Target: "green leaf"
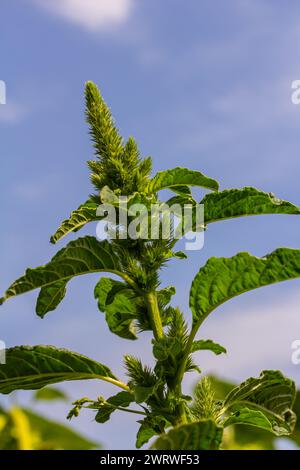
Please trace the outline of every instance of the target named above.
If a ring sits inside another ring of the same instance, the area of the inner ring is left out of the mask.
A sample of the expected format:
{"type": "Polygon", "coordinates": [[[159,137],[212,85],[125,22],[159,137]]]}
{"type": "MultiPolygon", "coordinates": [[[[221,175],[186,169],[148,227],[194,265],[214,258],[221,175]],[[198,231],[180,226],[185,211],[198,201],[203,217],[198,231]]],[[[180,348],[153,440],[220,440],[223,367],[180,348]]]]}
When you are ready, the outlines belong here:
{"type": "Polygon", "coordinates": [[[55,310],[64,298],[66,294],[67,281],[63,279],[48,286],[41,289],[38,296],[36,306],[36,314],[42,318],[49,312],[55,310]]]}
{"type": "Polygon", "coordinates": [[[204,205],[204,219],[206,224],[226,219],[244,216],[250,216],[264,214],[300,214],[300,207],[297,206],[289,202],[276,198],[273,194],[264,192],[252,187],[246,187],[241,189],[232,189],[226,190],[216,193],[207,194],[200,203],[204,205]]]}
{"type": "Polygon", "coordinates": [[[103,187],[100,192],[100,197],[101,201],[103,204],[107,204],[118,205],[119,203],[119,198],[115,193],[114,191],[109,188],[107,185],[103,187]]]}
{"type": "Polygon", "coordinates": [[[246,424],[259,427],[263,429],[271,431],[278,436],[290,434],[294,428],[296,420],[296,416],[292,409],[296,394],[295,385],[293,381],[284,377],[280,371],[267,370],[262,372],[258,378],[250,378],[234,389],[228,394],[223,403],[224,410],[232,413],[224,422],[225,427],[231,424],[246,424]]]}
{"type": "Polygon", "coordinates": [[[218,450],[221,443],[222,437],[222,427],[218,426],[213,420],[205,420],[183,425],[172,429],[166,434],[161,435],[155,442],[152,447],[152,449],[159,450],[218,450]]]}
{"type": "Polygon", "coordinates": [[[67,396],[64,392],[59,389],[52,387],[44,387],[42,388],[37,390],[34,395],[34,399],[37,400],[46,401],[65,400],[63,401],[69,400],[67,396]]]}
{"type": "Polygon", "coordinates": [[[98,301],[98,306],[100,310],[104,312],[109,304],[113,303],[116,295],[124,290],[130,289],[125,283],[106,277],[102,277],[98,282],[95,287],[94,292],[94,296],[98,301]]]}
{"type": "Polygon", "coordinates": [[[174,286],[169,286],[157,291],[157,295],[159,303],[164,307],[166,307],[170,302],[173,296],[176,292],[176,290],[174,286]]]}
{"type": "Polygon", "coordinates": [[[134,395],[136,403],[140,404],[146,402],[156,391],[160,384],[160,382],[158,382],[154,385],[150,386],[135,386],[134,391],[134,395]]]}
{"type": "MultiPolygon", "coordinates": [[[[198,204],[197,202],[192,195],[193,194],[189,194],[181,193],[177,192],[177,194],[166,201],[166,204],[170,207],[175,204],[178,204],[182,207],[184,207],[185,203],[187,205],[194,205],[198,204]]],[[[169,188],[172,190],[173,192],[173,188],[169,188]]]]}
{"type": "MultiPolygon", "coordinates": [[[[225,427],[235,424],[241,424],[248,425],[260,428],[268,431],[273,432],[271,421],[261,411],[257,410],[250,409],[246,407],[242,408],[234,413],[228,418],[226,420],[224,424],[225,427]]],[[[282,435],[281,433],[277,435],[282,435]]],[[[285,432],[282,434],[286,434],[285,432]]]]}
{"type": "Polygon", "coordinates": [[[31,429],[34,434],[39,436],[41,440],[40,448],[44,449],[83,450],[99,449],[101,445],[88,439],[70,428],[61,424],[57,423],[31,411],[31,410],[22,408],[21,410],[25,415],[28,420],[31,429]]]}
{"type": "Polygon", "coordinates": [[[100,199],[98,204],[91,199],[89,199],[70,214],[70,217],[62,222],[60,226],[55,233],[50,239],[50,242],[54,244],[59,240],[68,234],[72,232],[76,232],[88,223],[94,221],[101,219],[96,214],[97,208],[100,204],[100,199]]]}
{"type": "Polygon", "coordinates": [[[132,340],[137,339],[135,321],[137,314],[136,296],[135,292],[124,283],[106,277],[102,277],[95,287],[94,293],[95,297],[98,301],[98,306],[101,311],[105,312],[106,316],[106,320],[110,330],[114,333],[123,338],[132,340]]]}
{"type": "MultiPolygon", "coordinates": [[[[232,439],[226,440],[226,449],[239,448],[248,448],[271,449],[275,448],[275,443],[276,435],[253,426],[238,426],[238,429],[234,430],[232,439]]],[[[223,401],[231,390],[237,385],[214,376],[209,376],[212,383],[216,399],[223,401]]],[[[293,410],[296,414],[298,419],[297,420],[295,428],[293,432],[288,438],[292,440],[299,445],[300,443],[300,431],[299,433],[300,425],[300,393],[298,389],[296,393],[296,398],[294,403],[293,410]]],[[[230,434],[232,436],[232,428],[230,434]]]]}
{"type": "Polygon", "coordinates": [[[256,257],[244,252],[236,255],[231,258],[217,258],[213,257],[209,259],[204,267],[202,267],[192,282],[190,293],[190,306],[193,313],[193,322],[195,327],[217,307],[226,301],[245,292],[264,286],[283,281],[298,278],[300,275],[300,250],[285,248],[280,248],[262,258],[256,257]]]}
{"type": "Polygon", "coordinates": [[[202,340],[194,341],[192,345],[191,352],[195,352],[201,350],[209,350],[216,354],[216,355],[220,355],[222,353],[227,353],[226,349],[222,346],[220,344],[216,343],[209,339],[210,340],[202,340]]]}
{"type": "Polygon", "coordinates": [[[65,381],[91,379],[100,379],[111,382],[117,380],[109,368],[85,356],[63,349],[59,349],[52,346],[18,346],[6,350],[6,364],[0,365],[0,393],[7,394],[15,390],[33,390],[41,388],[47,385],[65,381]]]}
{"type": "Polygon", "coordinates": [[[159,172],[155,175],[153,179],[149,182],[147,189],[148,193],[155,193],[161,190],[169,188],[178,188],[178,186],[197,186],[216,191],[218,190],[219,186],[218,182],[206,176],[198,171],[188,169],[179,167],[176,168],[159,172]]]}
{"type": "Polygon", "coordinates": [[[190,190],[189,186],[181,185],[177,185],[179,186],[172,186],[170,189],[175,193],[182,196],[191,196],[191,188],[190,190]]]}
{"type": "Polygon", "coordinates": [[[0,301],[1,304],[7,299],[14,296],[25,293],[37,288],[44,288],[42,291],[38,300],[37,311],[42,317],[48,311],[56,307],[63,297],[65,287],[64,283],[66,283],[74,277],[80,275],[104,271],[113,272],[120,275],[118,259],[113,251],[112,245],[105,240],[100,242],[94,237],[87,236],[71,242],[57,253],[48,264],[32,269],[27,269],[24,276],[15,281],[8,289],[3,297],[0,301]]]}
{"type": "Polygon", "coordinates": [[[176,251],[178,252],[174,252],[173,256],[179,259],[186,259],[188,258],[186,254],[187,253],[185,253],[182,251],[176,251]]]}
{"type": "MultiPolygon", "coordinates": [[[[141,204],[147,208],[150,213],[151,211],[151,206],[153,203],[157,203],[157,199],[152,195],[146,194],[143,192],[137,192],[137,191],[132,194],[126,196],[122,195],[122,199],[108,186],[104,186],[100,192],[100,199],[103,204],[108,204],[112,205],[117,208],[120,212],[124,211],[129,217],[136,214],[131,211],[132,206],[141,204]]],[[[145,217],[149,214],[145,211],[145,217]]]]}
{"type": "Polygon", "coordinates": [[[290,437],[292,440],[296,442],[299,447],[300,445],[300,392],[299,388],[296,392],[296,396],[293,408],[293,410],[297,416],[297,420],[293,434],[290,437]]]}
{"type": "MultiPolygon", "coordinates": [[[[204,220],[206,225],[215,222],[237,217],[270,214],[289,214],[300,215],[300,207],[293,204],[287,201],[281,200],[277,198],[271,193],[264,192],[252,187],[246,187],[241,189],[231,189],[207,194],[200,202],[204,207],[204,220]]],[[[167,205],[179,204],[182,208],[186,205],[192,205],[196,206],[197,202],[189,194],[178,193],[179,195],[172,198],[167,201],[167,205]]],[[[193,212],[193,231],[203,230],[203,225],[196,226],[195,212],[193,212]]]]}
{"type": "Polygon", "coordinates": [[[100,408],[96,415],[95,420],[99,423],[104,423],[109,420],[112,413],[117,410],[118,407],[127,408],[134,400],[133,394],[125,391],[122,391],[106,400],[100,408]]]}
{"type": "Polygon", "coordinates": [[[168,356],[172,356],[173,361],[171,362],[174,368],[174,363],[177,358],[177,356],[182,354],[183,345],[181,338],[175,338],[177,337],[171,338],[164,337],[160,339],[153,341],[153,354],[155,358],[159,361],[164,361],[170,357],[168,356]]]}
{"type": "MultiPolygon", "coordinates": [[[[253,426],[242,425],[244,426],[237,425],[230,428],[226,434],[226,438],[222,441],[222,449],[227,450],[252,450],[250,449],[268,450],[275,449],[275,442],[276,436],[269,432],[253,426]]],[[[237,385],[215,376],[208,376],[208,377],[213,389],[215,398],[218,402],[222,402],[228,394],[237,385]]]]}
{"type": "MultiPolygon", "coordinates": [[[[108,326],[113,333],[123,338],[133,340],[137,339],[137,322],[139,326],[143,325],[143,329],[151,329],[149,322],[147,308],[144,298],[137,293],[125,283],[106,277],[102,277],[97,284],[94,291],[95,298],[97,298],[99,310],[105,313],[108,326]]],[[[168,312],[166,308],[175,292],[175,288],[171,286],[157,291],[158,302],[161,310],[162,320],[164,325],[169,322],[168,312]]]]}
{"type": "Polygon", "coordinates": [[[136,448],[140,448],[150,440],[153,436],[157,435],[157,432],[148,424],[146,420],[145,421],[141,421],[141,425],[138,431],[136,438],[136,448]]]}

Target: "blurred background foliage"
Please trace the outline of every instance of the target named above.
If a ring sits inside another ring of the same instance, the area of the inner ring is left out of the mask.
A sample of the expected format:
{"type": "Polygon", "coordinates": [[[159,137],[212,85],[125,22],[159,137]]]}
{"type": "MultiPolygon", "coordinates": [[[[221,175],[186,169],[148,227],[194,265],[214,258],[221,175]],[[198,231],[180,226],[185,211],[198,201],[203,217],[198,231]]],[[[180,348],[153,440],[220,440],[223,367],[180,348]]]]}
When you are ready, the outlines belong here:
{"type": "MultiPolygon", "coordinates": [[[[45,387],[34,393],[31,408],[26,408],[13,404],[6,408],[0,407],[0,450],[85,450],[100,449],[102,445],[98,442],[94,442],[75,431],[69,426],[58,423],[34,411],[35,405],[40,401],[54,402],[59,401],[65,401],[69,398],[60,389],[52,387],[45,387]]],[[[280,440],[285,440],[285,447],[289,447],[286,441],[289,441],[291,448],[300,448],[300,391],[298,389],[294,406],[294,410],[298,418],[295,429],[292,435],[286,438],[278,438],[270,433],[250,426],[240,425],[231,426],[225,429],[223,444],[223,450],[272,450],[280,448],[280,440]]],[[[237,385],[215,376],[209,376],[215,391],[215,399],[222,400],[237,385]]]]}
{"type": "Polygon", "coordinates": [[[32,408],[26,408],[19,406],[15,403],[6,408],[0,407],[0,450],[88,450],[101,448],[100,443],[93,442],[77,432],[74,431],[70,426],[66,426],[51,420],[44,416],[35,412],[34,408],[36,403],[42,400],[50,403],[59,400],[67,400],[65,393],[58,389],[53,387],[45,387],[36,392],[33,396],[33,403],[32,408]]]}

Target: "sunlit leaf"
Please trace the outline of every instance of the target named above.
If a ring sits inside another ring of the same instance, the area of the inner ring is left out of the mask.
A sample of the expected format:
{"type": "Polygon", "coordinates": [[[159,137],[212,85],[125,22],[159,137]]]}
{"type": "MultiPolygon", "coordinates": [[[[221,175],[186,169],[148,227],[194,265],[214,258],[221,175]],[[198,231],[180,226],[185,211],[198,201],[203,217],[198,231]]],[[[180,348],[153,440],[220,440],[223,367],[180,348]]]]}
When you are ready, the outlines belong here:
{"type": "Polygon", "coordinates": [[[157,173],[151,181],[149,182],[147,190],[148,193],[155,193],[161,190],[169,188],[177,188],[181,186],[197,186],[216,191],[218,190],[219,186],[218,182],[196,170],[191,170],[186,168],[176,167],[176,168],[163,171],[157,173]]]}
{"type": "Polygon", "coordinates": [[[38,389],[47,385],[65,381],[91,379],[113,380],[116,379],[109,368],[85,356],[63,349],[58,349],[52,346],[18,346],[6,350],[6,364],[0,365],[0,393],[7,394],[15,390],[33,390],[38,389]]]}
{"type": "Polygon", "coordinates": [[[279,199],[272,194],[264,192],[252,187],[246,187],[241,189],[231,189],[225,190],[215,193],[211,193],[206,195],[200,203],[204,205],[204,218],[206,224],[222,220],[244,216],[249,216],[265,214],[300,214],[300,207],[289,202],[279,199]]]}
{"type": "Polygon", "coordinates": [[[240,253],[230,258],[217,258],[213,257],[209,259],[204,267],[202,267],[194,279],[190,291],[190,306],[193,313],[193,322],[195,326],[200,322],[216,308],[223,303],[230,299],[243,293],[257,288],[275,283],[300,277],[300,250],[285,248],[280,248],[262,258],[255,257],[247,253],[240,253]]]}
{"type": "Polygon", "coordinates": [[[199,340],[193,342],[191,352],[195,352],[201,350],[209,350],[213,352],[214,354],[218,355],[222,353],[226,353],[227,352],[225,348],[219,344],[214,342],[211,340],[199,340]]]}
{"type": "Polygon", "coordinates": [[[161,435],[153,444],[152,449],[159,450],[217,450],[220,445],[222,437],[222,427],[218,426],[213,420],[204,420],[203,421],[195,422],[173,428],[166,434],[161,435]]]}
{"type": "Polygon", "coordinates": [[[113,251],[111,244],[105,240],[100,242],[94,237],[87,236],[71,242],[57,253],[48,264],[32,269],[27,269],[24,276],[18,279],[9,287],[1,301],[2,304],[8,298],[39,288],[42,288],[37,305],[37,312],[40,316],[44,316],[47,312],[54,309],[62,299],[65,293],[65,289],[66,283],[76,276],[86,274],[104,271],[119,274],[119,266],[118,259],[113,251]]]}
{"type": "Polygon", "coordinates": [[[55,233],[50,239],[51,243],[55,244],[59,240],[68,234],[72,232],[76,232],[90,222],[95,221],[101,219],[96,214],[97,208],[100,203],[100,198],[98,203],[91,199],[89,199],[70,214],[70,217],[62,222],[60,226],[55,233]]]}
{"type": "Polygon", "coordinates": [[[228,394],[224,401],[223,405],[225,410],[231,413],[224,423],[224,427],[234,424],[245,424],[255,426],[272,432],[278,436],[290,434],[294,428],[296,420],[296,416],[292,409],[294,403],[296,391],[294,382],[284,377],[281,372],[268,370],[262,372],[258,378],[250,378],[234,389],[228,394]]]}

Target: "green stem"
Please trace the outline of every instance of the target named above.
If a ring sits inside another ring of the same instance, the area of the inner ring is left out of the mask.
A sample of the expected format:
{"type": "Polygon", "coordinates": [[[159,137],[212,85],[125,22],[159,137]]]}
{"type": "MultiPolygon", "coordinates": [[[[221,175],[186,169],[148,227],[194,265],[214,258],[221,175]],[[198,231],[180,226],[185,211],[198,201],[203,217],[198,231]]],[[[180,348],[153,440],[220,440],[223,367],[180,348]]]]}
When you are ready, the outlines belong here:
{"type": "Polygon", "coordinates": [[[145,299],[147,304],[148,311],[150,319],[153,332],[155,339],[161,339],[164,335],[162,323],[156,294],[153,290],[144,294],[145,299]]]}
{"type": "Polygon", "coordinates": [[[191,331],[191,332],[186,345],[181,363],[177,373],[176,380],[175,380],[177,384],[181,384],[185,372],[187,360],[190,353],[195,336],[198,330],[198,324],[196,329],[195,326],[191,331]]]}
{"type": "Polygon", "coordinates": [[[191,331],[186,345],[181,363],[177,373],[176,380],[175,382],[178,384],[181,384],[185,372],[187,360],[191,351],[194,340],[195,337],[199,329],[205,318],[204,318],[200,320],[199,320],[197,324],[193,327],[191,331]]]}
{"type": "MultiPolygon", "coordinates": [[[[177,396],[180,397],[182,394],[182,383],[185,371],[188,358],[191,351],[194,339],[203,320],[197,323],[192,329],[187,342],[184,352],[182,360],[175,379],[175,384],[176,384],[175,388],[177,396]]],[[[184,404],[183,403],[178,406],[177,424],[185,424],[187,421],[184,404]]]]}
{"type": "Polygon", "coordinates": [[[141,292],[141,291],[135,282],[131,279],[129,275],[126,274],[121,272],[122,271],[111,270],[107,270],[107,272],[110,272],[117,275],[123,279],[127,284],[135,290],[141,292]]]}
{"type": "Polygon", "coordinates": [[[99,376],[101,375],[96,375],[95,378],[97,378],[101,380],[105,381],[117,386],[118,387],[124,390],[129,392],[131,391],[128,385],[127,385],[121,381],[109,377],[99,376]]]}
{"type": "Polygon", "coordinates": [[[128,409],[123,407],[115,407],[115,409],[122,411],[128,412],[129,413],[133,413],[135,414],[147,416],[148,415],[144,412],[141,412],[137,410],[128,409]]]}
{"type": "MultiPolygon", "coordinates": [[[[186,412],[184,403],[180,403],[178,406],[176,420],[176,424],[186,424],[187,422],[186,412]]],[[[177,395],[180,397],[182,394],[181,384],[180,383],[177,389],[177,395]]]]}
{"type": "MultiPolygon", "coordinates": [[[[141,411],[130,409],[124,407],[118,406],[113,406],[111,403],[107,402],[102,403],[111,407],[112,407],[116,410],[124,411],[130,413],[146,416],[147,416],[147,413],[141,411]]],[[[81,405],[81,408],[89,409],[92,407],[90,406],[81,405]]],[[[86,402],[94,403],[94,401],[93,400],[89,400],[86,402]]],[[[95,407],[92,409],[99,410],[99,407],[95,407]]],[[[100,409],[101,411],[101,408],[100,409]]]]}

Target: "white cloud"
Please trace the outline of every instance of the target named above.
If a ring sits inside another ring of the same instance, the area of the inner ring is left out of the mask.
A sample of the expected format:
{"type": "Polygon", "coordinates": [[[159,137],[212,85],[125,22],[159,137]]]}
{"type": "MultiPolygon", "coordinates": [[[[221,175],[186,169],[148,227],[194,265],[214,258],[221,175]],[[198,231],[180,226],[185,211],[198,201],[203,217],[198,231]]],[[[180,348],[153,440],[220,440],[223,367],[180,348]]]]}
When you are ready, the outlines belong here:
{"type": "Polygon", "coordinates": [[[132,0],[34,0],[36,4],[44,8],[50,12],[68,20],[91,31],[104,30],[111,26],[120,24],[124,22],[128,19],[132,5],[132,0]]]}

